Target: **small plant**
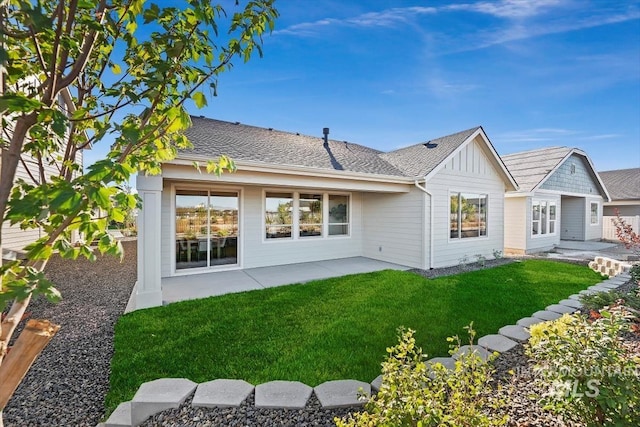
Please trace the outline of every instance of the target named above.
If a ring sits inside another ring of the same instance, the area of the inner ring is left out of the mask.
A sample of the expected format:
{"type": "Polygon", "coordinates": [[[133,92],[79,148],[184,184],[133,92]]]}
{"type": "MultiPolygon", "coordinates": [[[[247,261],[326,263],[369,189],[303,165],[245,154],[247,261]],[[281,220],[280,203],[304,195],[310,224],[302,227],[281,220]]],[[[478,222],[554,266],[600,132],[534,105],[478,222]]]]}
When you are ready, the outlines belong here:
{"type": "Polygon", "coordinates": [[[459,260],[459,266],[464,270],[466,270],[469,262],[469,256],[465,254],[459,260]]]}
{"type": "Polygon", "coordinates": [[[545,407],[568,418],[580,420],[589,426],[620,425],[636,425],[640,419],[640,371],[638,367],[640,359],[624,347],[620,334],[628,329],[627,313],[618,307],[614,307],[609,311],[593,312],[595,315],[588,318],[582,315],[565,315],[557,320],[534,325],[530,328],[531,336],[525,353],[536,362],[537,383],[546,391],[540,398],[545,407]]]}
{"type": "Polygon", "coordinates": [[[640,264],[635,264],[630,268],[629,273],[632,279],[633,280],[637,283],[640,282],[640,264]]]}
{"type": "Polygon", "coordinates": [[[498,260],[499,259],[503,258],[503,252],[499,250],[494,249],[493,251],[493,255],[494,259],[498,260]]]}
{"type": "Polygon", "coordinates": [[[481,254],[477,254],[476,257],[477,264],[479,264],[483,269],[486,265],[486,262],[487,260],[485,256],[481,254]]]}
{"type": "Polygon", "coordinates": [[[637,291],[625,293],[616,291],[608,291],[604,292],[598,292],[594,294],[584,295],[579,296],[585,310],[585,311],[598,310],[615,305],[616,304],[622,305],[633,310],[640,310],[640,296],[637,291]]]}
{"type": "MultiPolygon", "coordinates": [[[[335,418],[336,424],[340,427],[373,426],[496,426],[507,424],[507,415],[499,415],[504,403],[495,397],[490,385],[494,369],[491,363],[484,361],[475,353],[465,353],[459,357],[453,370],[449,370],[440,363],[432,365],[426,362],[426,356],[416,344],[413,330],[401,330],[399,332],[399,343],[394,347],[387,349],[390,357],[382,364],[383,370],[382,385],[377,395],[368,401],[363,412],[348,415],[345,419],[335,418]],[[486,409],[492,409],[491,414],[486,409]]],[[[460,341],[457,336],[447,339],[452,343],[452,353],[459,349],[460,341]]],[[[470,325],[468,329],[471,343],[475,333],[470,325]]]]}

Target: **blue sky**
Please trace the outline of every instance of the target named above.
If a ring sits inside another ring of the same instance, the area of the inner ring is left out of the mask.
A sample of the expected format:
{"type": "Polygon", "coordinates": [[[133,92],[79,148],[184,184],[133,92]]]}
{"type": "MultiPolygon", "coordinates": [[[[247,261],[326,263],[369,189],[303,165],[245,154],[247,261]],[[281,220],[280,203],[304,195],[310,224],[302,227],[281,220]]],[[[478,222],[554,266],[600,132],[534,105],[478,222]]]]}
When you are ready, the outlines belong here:
{"type": "Polygon", "coordinates": [[[411,1],[277,0],[276,5],[281,15],[273,34],[265,38],[263,59],[256,55],[248,64],[239,64],[219,78],[218,97],[209,100],[209,106],[199,111],[193,106],[191,114],[322,137],[322,127],[331,128],[330,138],[350,141],[387,151],[482,125],[500,155],[549,146],[570,146],[585,149],[598,170],[640,167],[640,0],[502,0],[473,2],[411,1]]]}

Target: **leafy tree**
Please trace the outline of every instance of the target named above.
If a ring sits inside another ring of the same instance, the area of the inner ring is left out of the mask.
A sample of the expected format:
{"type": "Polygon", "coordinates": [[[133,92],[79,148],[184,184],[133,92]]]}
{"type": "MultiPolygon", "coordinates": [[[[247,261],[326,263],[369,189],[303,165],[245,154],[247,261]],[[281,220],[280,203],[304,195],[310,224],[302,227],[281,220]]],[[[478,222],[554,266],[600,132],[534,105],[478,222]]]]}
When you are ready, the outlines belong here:
{"type": "MultiPolygon", "coordinates": [[[[223,7],[208,0],[178,0],[165,7],[139,0],[0,0],[0,60],[3,82],[0,94],[0,110],[2,125],[0,176],[0,222],[9,221],[25,229],[40,228],[45,236],[25,248],[26,260],[4,263],[0,270],[0,310],[5,312],[0,328],[0,414],[14,390],[4,379],[17,373],[7,371],[8,360],[25,362],[18,350],[21,334],[11,352],[7,353],[9,342],[32,297],[40,293],[55,301],[60,295],[44,277],[43,270],[51,254],[57,250],[63,258],[96,257],[87,242],[97,241],[100,253],[122,255],[122,247],[106,232],[108,222],[123,222],[127,211],[136,206],[137,198],[121,189],[134,173],[155,174],[160,172],[161,163],[174,157],[177,149],[188,147],[189,143],[182,133],[191,123],[184,104],[192,101],[199,109],[207,104],[207,95],[216,95],[217,75],[231,68],[235,59],[247,61],[255,51],[262,55],[262,36],[272,30],[278,14],[272,0],[248,0],[227,13],[223,7]],[[106,139],[111,142],[109,153],[82,173],[75,159],[80,151],[106,139]],[[16,179],[16,170],[20,164],[28,168],[29,179],[16,179]],[[71,234],[82,233],[85,243],[73,244],[71,234]],[[104,212],[103,217],[95,219],[91,212],[104,212]]],[[[235,167],[231,160],[223,156],[207,163],[206,171],[219,174],[235,167]]]]}

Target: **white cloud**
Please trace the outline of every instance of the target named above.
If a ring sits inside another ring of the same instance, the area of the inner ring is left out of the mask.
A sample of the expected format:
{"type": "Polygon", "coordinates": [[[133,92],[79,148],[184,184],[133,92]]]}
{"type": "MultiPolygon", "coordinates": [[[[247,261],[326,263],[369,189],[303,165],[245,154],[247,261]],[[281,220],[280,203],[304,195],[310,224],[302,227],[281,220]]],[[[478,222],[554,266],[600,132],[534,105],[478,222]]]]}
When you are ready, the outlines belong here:
{"type": "Polygon", "coordinates": [[[533,17],[545,12],[549,9],[562,5],[564,2],[561,0],[503,0],[494,2],[484,2],[461,4],[451,5],[444,8],[448,10],[462,10],[476,12],[502,18],[513,19],[519,19],[533,17]]]}
{"type": "Polygon", "coordinates": [[[493,16],[504,21],[489,27],[484,26],[463,35],[453,32],[449,34],[440,32],[439,37],[450,38],[450,51],[456,52],[482,49],[490,46],[552,34],[562,33],[640,19],[640,8],[635,0],[630,4],[626,2],[613,2],[605,7],[594,6],[587,9],[581,2],[575,3],[570,0],[500,0],[474,3],[453,4],[436,7],[418,7],[392,8],[345,18],[326,18],[315,21],[295,24],[281,30],[274,31],[274,35],[311,36],[325,36],[328,28],[395,28],[413,24],[421,17],[463,11],[493,16]]]}
{"type": "Polygon", "coordinates": [[[321,35],[321,32],[329,26],[336,26],[363,28],[385,28],[394,27],[400,24],[405,24],[414,20],[416,16],[428,14],[435,14],[438,10],[432,7],[408,7],[406,8],[394,8],[388,9],[378,12],[368,12],[354,17],[342,19],[332,18],[327,18],[311,22],[295,24],[284,29],[274,31],[272,34],[306,36],[310,36],[321,35]]]}

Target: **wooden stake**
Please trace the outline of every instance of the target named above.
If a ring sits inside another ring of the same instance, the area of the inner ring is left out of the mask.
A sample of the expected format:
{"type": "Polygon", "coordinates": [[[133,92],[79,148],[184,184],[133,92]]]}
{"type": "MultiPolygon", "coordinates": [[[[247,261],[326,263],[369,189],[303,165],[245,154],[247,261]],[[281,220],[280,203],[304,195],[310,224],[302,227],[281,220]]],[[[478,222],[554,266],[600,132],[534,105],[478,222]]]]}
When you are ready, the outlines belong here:
{"type": "Polygon", "coordinates": [[[61,326],[52,323],[46,320],[39,320],[33,319],[28,321],[24,329],[9,352],[0,366],[0,412],[4,409],[9,400],[37,357],[51,340],[61,326]]]}

